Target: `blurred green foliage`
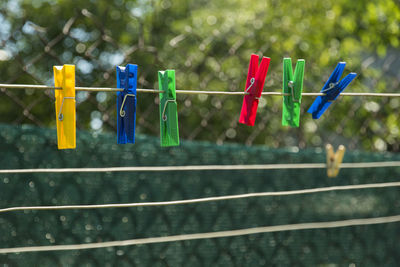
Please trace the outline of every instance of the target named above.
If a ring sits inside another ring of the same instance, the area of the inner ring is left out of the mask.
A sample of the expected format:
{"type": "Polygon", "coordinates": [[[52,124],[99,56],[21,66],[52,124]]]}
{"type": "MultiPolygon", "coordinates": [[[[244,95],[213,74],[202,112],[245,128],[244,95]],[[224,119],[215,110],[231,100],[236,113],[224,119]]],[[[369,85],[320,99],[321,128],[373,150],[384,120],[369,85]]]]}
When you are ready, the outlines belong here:
{"type": "MultiPolygon", "coordinates": [[[[77,86],[115,86],[115,65],[130,63],[139,64],[138,88],[157,88],[157,70],[176,69],[177,89],[243,91],[250,53],[271,57],[271,63],[264,91],[280,91],[282,80],[282,57],[291,57],[294,61],[302,57],[306,60],[304,92],[318,92],[339,60],[348,62],[345,73],[352,71],[360,74],[347,90],[358,92],[398,92],[400,77],[398,71],[400,67],[400,10],[399,3],[394,0],[357,1],[339,0],[308,1],[290,0],[284,2],[275,0],[253,1],[238,0],[216,1],[204,0],[192,1],[176,0],[135,1],[113,0],[84,1],[10,0],[0,2],[0,60],[0,81],[12,83],[40,83],[52,84],[52,65],[71,63],[77,65],[77,86]]],[[[215,141],[219,144],[227,141],[274,146],[297,146],[301,148],[309,146],[320,146],[327,142],[344,144],[353,149],[400,151],[399,129],[400,99],[343,97],[338,100],[320,120],[314,121],[305,112],[314,99],[303,99],[300,128],[281,127],[281,97],[268,97],[261,100],[255,128],[237,124],[242,97],[186,96],[178,95],[180,138],[215,141]]],[[[29,91],[3,91],[0,95],[0,122],[33,123],[43,126],[55,126],[54,109],[50,93],[29,91]]],[[[115,97],[108,93],[89,94],[80,91],[78,95],[78,128],[100,132],[114,130],[116,125],[115,97]]],[[[151,95],[141,94],[138,103],[138,131],[158,136],[158,99],[151,95]]]]}

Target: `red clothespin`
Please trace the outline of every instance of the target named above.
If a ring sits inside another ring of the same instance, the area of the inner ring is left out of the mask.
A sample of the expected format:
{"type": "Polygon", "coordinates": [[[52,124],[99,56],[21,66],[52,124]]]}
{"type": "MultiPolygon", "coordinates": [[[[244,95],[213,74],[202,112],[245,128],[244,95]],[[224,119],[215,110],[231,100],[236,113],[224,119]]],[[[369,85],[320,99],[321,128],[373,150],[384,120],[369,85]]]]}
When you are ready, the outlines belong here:
{"type": "Polygon", "coordinates": [[[264,85],[270,61],[270,58],[266,57],[263,57],[260,65],[258,65],[259,59],[259,55],[252,54],[251,57],[248,72],[246,85],[245,89],[245,93],[249,93],[244,96],[239,122],[245,124],[249,126],[254,126],[258,105],[264,85]]]}

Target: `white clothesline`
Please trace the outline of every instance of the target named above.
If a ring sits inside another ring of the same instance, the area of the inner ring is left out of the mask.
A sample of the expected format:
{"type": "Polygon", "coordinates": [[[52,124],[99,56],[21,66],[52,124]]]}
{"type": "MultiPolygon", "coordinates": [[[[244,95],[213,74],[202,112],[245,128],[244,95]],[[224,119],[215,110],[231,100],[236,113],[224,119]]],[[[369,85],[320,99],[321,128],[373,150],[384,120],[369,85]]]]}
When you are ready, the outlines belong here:
{"type": "MultiPolygon", "coordinates": [[[[197,94],[220,95],[245,95],[249,93],[242,91],[217,91],[189,90],[176,90],[176,94],[197,94]]],[[[42,85],[20,84],[0,84],[0,88],[11,89],[28,89],[51,90],[60,90],[63,88],[59,87],[42,85]]],[[[339,95],[344,96],[357,96],[380,97],[400,97],[400,93],[366,93],[344,92],[339,95]]],[[[75,87],[75,91],[94,91],[113,92],[124,91],[120,88],[100,87],[75,87]]],[[[292,94],[278,92],[262,92],[262,96],[288,96],[292,94]]],[[[158,89],[153,88],[149,89],[137,88],[136,91],[146,93],[155,93],[157,94],[163,92],[158,89]]],[[[327,94],[318,92],[314,93],[310,93],[304,92],[301,96],[322,96],[327,94]]]]}
{"type": "Polygon", "coordinates": [[[162,206],[177,205],[199,203],[228,200],[248,198],[258,197],[281,196],[295,195],[335,191],[339,191],[363,189],[379,188],[400,187],[400,182],[390,182],[386,183],[378,183],[354,185],[338,186],[315,188],[296,190],[272,192],[263,192],[242,194],[201,198],[182,200],[151,202],[112,204],[84,205],[73,205],[51,206],[32,206],[12,207],[0,209],[0,213],[15,211],[34,210],[56,210],[79,209],[93,209],[116,208],[141,207],[150,206],[162,206]]]}
{"type": "MultiPolygon", "coordinates": [[[[130,167],[107,167],[85,168],[47,168],[25,169],[0,169],[0,173],[14,174],[23,173],[68,173],[75,172],[79,173],[90,172],[150,172],[173,171],[214,171],[218,170],[222,171],[227,170],[267,170],[290,169],[323,169],[328,166],[324,163],[295,163],[291,164],[264,164],[242,165],[199,165],[177,166],[142,166],[138,167],[134,166],[130,167]]],[[[400,167],[400,161],[385,161],[381,162],[368,162],[342,163],[339,167],[343,169],[350,168],[372,168],[395,167],[400,167]]]]}
{"type": "Polygon", "coordinates": [[[80,244],[62,245],[40,246],[21,247],[9,248],[4,248],[0,249],[0,254],[31,252],[56,251],[69,250],[77,250],[114,247],[160,243],[179,241],[229,237],[248,235],[255,234],[276,232],[312,229],[322,229],[343,227],[369,225],[400,222],[400,215],[396,215],[394,216],[367,218],[346,220],[336,221],[293,224],[270,226],[224,231],[201,233],[167,236],[125,240],[80,244]]]}

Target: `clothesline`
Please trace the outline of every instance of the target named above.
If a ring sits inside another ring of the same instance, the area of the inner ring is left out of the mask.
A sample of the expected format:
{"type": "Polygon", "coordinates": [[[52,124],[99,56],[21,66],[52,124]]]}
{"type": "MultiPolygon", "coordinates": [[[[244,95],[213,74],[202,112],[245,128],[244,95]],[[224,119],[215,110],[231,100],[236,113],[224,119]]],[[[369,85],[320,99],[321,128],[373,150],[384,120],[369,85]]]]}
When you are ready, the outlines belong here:
{"type": "MultiPolygon", "coordinates": [[[[191,90],[176,90],[176,94],[197,94],[220,95],[247,95],[250,94],[243,91],[238,92],[232,91],[213,91],[191,90]]],[[[62,88],[58,87],[42,85],[35,85],[13,84],[0,84],[0,88],[11,89],[27,89],[50,90],[62,90],[62,88]]],[[[360,93],[348,92],[344,92],[339,95],[348,96],[387,97],[400,97],[400,93],[360,93]]],[[[75,91],[113,92],[123,91],[124,89],[119,88],[101,87],[75,87],[75,91]]],[[[261,96],[289,96],[292,95],[288,93],[276,92],[262,92],[261,96]]],[[[152,89],[136,88],[137,92],[148,93],[156,93],[156,94],[164,92],[157,89],[152,89]]],[[[302,96],[322,96],[327,95],[324,93],[302,93],[302,96]]]]}
{"type": "Polygon", "coordinates": [[[313,188],[296,190],[269,192],[261,192],[242,194],[221,196],[192,199],[168,201],[150,202],[128,203],[112,204],[78,205],[45,206],[32,206],[12,207],[0,209],[0,213],[16,211],[35,210],[58,210],[81,209],[93,209],[116,208],[142,207],[157,206],[163,206],[178,205],[199,203],[228,200],[260,197],[283,196],[296,195],[316,193],[336,191],[357,190],[362,189],[381,188],[400,187],[400,182],[388,182],[386,183],[377,183],[353,185],[337,186],[313,188]]]}
{"type": "Polygon", "coordinates": [[[137,239],[123,240],[81,244],[61,245],[39,246],[4,248],[0,249],[0,254],[18,253],[27,252],[61,251],[64,250],[77,250],[101,248],[115,247],[170,242],[190,240],[195,240],[215,238],[231,237],[255,234],[288,231],[301,230],[324,229],[344,227],[369,225],[400,222],[400,215],[396,215],[392,216],[356,219],[322,222],[316,222],[293,224],[280,225],[259,227],[233,230],[201,233],[187,234],[169,236],[153,237],[137,239]]]}
{"type": "MultiPolygon", "coordinates": [[[[327,164],[323,163],[294,163],[292,164],[261,164],[239,165],[198,165],[176,166],[143,166],[121,167],[115,167],[75,168],[47,168],[25,169],[0,169],[0,173],[16,174],[23,173],[70,173],[75,172],[79,173],[88,172],[149,172],[172,171],[214,171],[219,170],[221,171],[226,170],[230,171],[235,170],[267,170],[290,169],[322,169],[327,168],[327,164]]],[[[340,163],[340,168],[371,168],[394,167],[400,167],[400,161],[384,161],[382,162],[366,162],[344,163],[340,163]]]]}

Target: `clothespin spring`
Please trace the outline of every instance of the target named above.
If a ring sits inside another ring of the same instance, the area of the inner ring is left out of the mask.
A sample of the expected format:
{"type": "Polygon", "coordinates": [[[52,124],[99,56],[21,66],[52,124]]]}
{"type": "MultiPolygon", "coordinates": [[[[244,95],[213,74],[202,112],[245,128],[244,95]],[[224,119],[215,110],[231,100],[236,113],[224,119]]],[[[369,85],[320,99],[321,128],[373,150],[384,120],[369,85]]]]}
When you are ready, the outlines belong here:
{"type": "Polygon", "coordinates": [[[246,90],[245,89],[246,94],[254,84],[255,80],[255,78],[254,77],[250,79],[250,84],[246,90]]]}
{"type": "Polygon", "coordinates": [[[333,89],[334,89],[339,82],[335,82],[337,83],[331,83],[329,84],[329,88],[327,88],[321,91],[321,93],[324,93],[333,89]]]}
{"type": "Polygon", "coordinates": [[[163,109],[162,116],[163,121],[166,121],[167,120],[167,116],[165,115],[166,109],[166,108],[169,102],[177,103],[176,102],[176,100],[174,100],[168,99],[170,100],[166,100],[165,104],[163,109]]]}
{"type": "MultiPolygon", "coordinates": [[[[255,82],[255,78],[254,77],[250,79],[250,84],[246,90],[245,91],[246,94],[250,94],[248,92],[252,86],[253,86],[255,82]]],[[[260,97],[255,97],[255,99],[260,99],[260,97]]]]}
{"type": "Polygon", "coordinates": [[[121,105],[120,112],[120,116],[123,117],[125,116],[125,111],[123,110],[126,99],[128,96],[136,97],[135,94],[126,94],[124,97],[123,101],[121,105]]]}
{"type": "Polygon", "coordinates": [[[294,94],[294,83],[293,81],[289,81],[288,83],[288,87],[292,90],[291,91],[292,102],[299,103],[300,101],[298,98],[296,101],[294,94]]]}
{"type": "Polygon", "coordinates": [[[337,86],[339,82],[335,82],[337,83],[331,83],[329,84],[329,88],[325,88],[327,89],[321,91],[321,93],[325,93],[331,90],[336,87],[336,84],[337,86]]]}
{"type": "Polygon", "coordinates": [[[60,108],[60,112],[59,110],[58,117],[59,121],[62,121],[63,119],[62,109],[63,107],[64,99],[75,99],[75,97],[63,97],[62,102],[60,108]]]}
{"type": "MultiPolygon", "coordinates": [[[[329,84],[329,88],[327,88],[321,91],[321,93],[325,93],[328,92],[336,87],[339,82],[335,82],[337,83],[331,83],[329,84]]],[[[333,100],[328,100],[328,102],[333,102],[333,100]]]]}

